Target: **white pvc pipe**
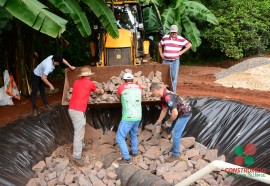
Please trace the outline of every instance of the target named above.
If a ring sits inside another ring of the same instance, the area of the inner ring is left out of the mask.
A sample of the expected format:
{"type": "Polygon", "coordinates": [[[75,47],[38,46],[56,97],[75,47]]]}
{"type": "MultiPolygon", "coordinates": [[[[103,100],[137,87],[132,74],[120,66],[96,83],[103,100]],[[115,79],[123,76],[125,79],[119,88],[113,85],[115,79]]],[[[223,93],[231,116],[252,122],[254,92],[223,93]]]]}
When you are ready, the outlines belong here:
{"type": "Polygon", "coordinates": [[[253,168],[247,168],[239,166],[222,161],[218,160],[215,160],[209,164],[195,173],[185,179],[174,186],[188,186],[201,178],[215,170],[219,169],[234,174],[241,174],[241,176],[259,181],[265,183],[270,184],[270,175],[269,175],[264,172],[256,172],[257,176],[255,175],[251,176],[250,174],[256,174],[254,173],[247,172],[253,170],[253,168]],[[238,173],[236,173],[237,171],[242,170],[242,172],[238,173]],[[232,171],[235,170],[235,172],[232,171]]]}

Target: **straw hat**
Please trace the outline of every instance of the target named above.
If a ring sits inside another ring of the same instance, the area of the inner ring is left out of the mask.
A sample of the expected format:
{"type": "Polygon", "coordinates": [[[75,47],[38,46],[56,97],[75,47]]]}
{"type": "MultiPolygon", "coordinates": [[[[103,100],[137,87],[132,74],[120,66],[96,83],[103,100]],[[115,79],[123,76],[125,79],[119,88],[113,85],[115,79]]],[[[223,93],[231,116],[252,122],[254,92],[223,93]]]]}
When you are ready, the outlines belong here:
{"type": "Polygon", "coordinates": [[[95,74],[91,72],[91,68],[89,67],[83,67],[81,70],[81,74],[77,75],[80,76],[89,76],[95,74]]]}

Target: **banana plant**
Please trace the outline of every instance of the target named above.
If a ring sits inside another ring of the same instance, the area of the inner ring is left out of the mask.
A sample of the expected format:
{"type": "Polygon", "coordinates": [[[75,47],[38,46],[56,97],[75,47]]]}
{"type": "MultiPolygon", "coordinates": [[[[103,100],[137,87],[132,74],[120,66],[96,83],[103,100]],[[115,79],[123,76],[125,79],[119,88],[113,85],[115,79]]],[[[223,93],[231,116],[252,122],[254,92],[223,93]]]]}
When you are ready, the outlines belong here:
{"type": "Polygon", "coordinates": [[[146,34],[150,33],[150,34],[155,32],[159,32],[159,33],[163,34],[163,30],[162,26],[161,19],[160,15],[157,9],[155,4],[151,3],[150,6],[142,6],[143,8],[143,13],[144,25],[146,33],[146,34]]]}
{"type": "Polygon", "coordinates": [[[199,47],[201,43],[200,34],[200,32],[196,26],[196,23],[192,21],[191,20],[205,21],[215,25],[219,24],[217,19],[204,5],[200,3],[195,1],[183,0],[177,0],[176,3],[171,4],[168,8],[165,9],[161,16],[162,18],[163,26],[166,33],[170,32],[169,31],[170,26],[173,24],[177,25],[179,29],[178,32],[179,34],[183,33],[188,40],[192,43],[192,51],[196,51],[197,47],[199,47]]]}
{"type": "Polygon", "coordinates": [[[8,12],[18,19],[36,30],[38,30],[42,33],[44,33],[52,37],[56,38],[56,37],[61,35],[65,30],[66,29],[65,25],[67,24],[67,20],[64,19],[56,15],[49,11],[47,7],[38,1],[34,0],[29,1],[13,0],[12,1],[8,0],[0,0],[0,6],[7,10],[8,12]]]}
{"type": "MultiPolygon", "coordinates": [[[[163,0],[159,1],[155,0],[137,0],[142,4],[148,4],[152,2],[158,7],[161,13],[162,20],[163,26],[165,33],[169,33],[170,26],[174,24],[178,26],[178,34],[184,34],[187,39],[192,43],[192,50],[195,51],[200,46],[201,42],[200,36],[200,32],[197,27],[195,22],[191,21],[194,20],[201,21],[205,21],[210,23],[216,25],[218,24],[218,20],[204,5],[200,3],[195,1],[183,0],[178,0],[168,1],[163,0]]],[[[148,13],[151,15],[151,12],[148,13]]]]}
{"type": "Polygon", "coordinates": [[[108,32],[113,38],[117,38],[119,35],[116,20],[113,13],[112,12],[108,7],[106,3],[101,0],[82,0],[93,12],[99,19],[102,25],[108,32]]]}
{"type": "Polygon", "coordinates": [[[49,2],[53,4],[56,8],[65,14],[69,15],[73,20],[81,34],[84,37],[91,35],[91,29],[87,18],[85,13],[80,6],[77,1],[73,0],[49,0],[49,2]]]}
{"type": "MultiPolygon", "coordinates": [[[[48,7],[36,0],[29,0],[25,1],[19,0],[0,0],[0,6],[7,10],[10,14],[31,27],[41,32],[54,38],[59,37],[66,29],[67,20],[62,18],[55,14],[49,11],[48,7]]],[[[76,25],[82,36],[87,36],[91,35],[91,30],[88,19],[85,13],[80,6],[80,4],[75,0],[49,0],[50,3],[57,8],[62,12],[70,16],[73,20],[76,25]]],[[[88,6],[90,10],[94,12],[94,13],[99,19],[104,28],[108,31],[110,35],[114,38],[118,37],[118,31],[115,19],[112,12],[102,0],[83,0],[82,2],[88,6]]]]}
{"type": "MultiPolygon", "coordinates": [[[[80,4],[75,0],[49,0],[50,4],[51,3],[58,9],[65,14],[69,15],[73,20],[77,27],[83,37],[91,35],[91,30],[88,19],[85,13],[80,6],[80,4]]],[[[83,3],[87,5],[92,12],[98,17],[103,27],[108,31],[110,35],[114,38],[118,37],[118,30],[117,28],[116,21],[112,12],[105,3],[101,0],[82,0],[83,3]]]]}

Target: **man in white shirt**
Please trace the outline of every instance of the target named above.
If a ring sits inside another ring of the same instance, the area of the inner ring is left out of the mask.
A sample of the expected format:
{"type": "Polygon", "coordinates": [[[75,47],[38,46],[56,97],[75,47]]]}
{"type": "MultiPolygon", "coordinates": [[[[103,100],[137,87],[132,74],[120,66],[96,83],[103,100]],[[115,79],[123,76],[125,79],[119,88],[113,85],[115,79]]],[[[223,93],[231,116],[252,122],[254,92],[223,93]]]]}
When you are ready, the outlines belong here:
{"type": "Polygon", "coordinates": [[[45,89],[45,85],[49,86],[50,90],[54,90],[54,86],[49,82],[47,78],[49,74],[50,73],[55,69],[55,65],[58,65],[63,62],[66,65],[72,70],[76,69],[75,68],[75,67],[70,65],[67,61],[57,54],[53,55],[50,55],[45,59],[35,68],[33,73],[32,74],[32,92],[31,97],[32,101],[33,113],[34,116],[37,116],[38,114],[36,103],[36,99],[38,88],[45,108],[49,110],[53,109],[48,105],[48,103],[46,98],[45,89]]]}

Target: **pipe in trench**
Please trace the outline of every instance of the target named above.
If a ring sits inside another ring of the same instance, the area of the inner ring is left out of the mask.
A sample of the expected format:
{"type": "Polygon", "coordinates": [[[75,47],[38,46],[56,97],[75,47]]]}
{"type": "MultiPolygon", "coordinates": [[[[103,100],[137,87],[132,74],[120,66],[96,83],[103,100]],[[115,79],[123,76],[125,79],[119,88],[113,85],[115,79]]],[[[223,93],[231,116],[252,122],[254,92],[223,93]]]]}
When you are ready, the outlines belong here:
{"type": "Polygon", "coordinates": [[[270,175],[261,172],[257,172],[258,175],[262,175],[260,176],[250,176],[249,170],[251,171],[252,169],[247,168],[239,166],[225,162],[219,160],[215,160],[209,164],[195,173],[188,177],[184,180],[175,185],[176,186],[187,186],[191,184],[208,174],[218,169],[223,170],[230,173],[238,174],[238,171],[240,171],[241,175],[244,177],[250,178],[264,183],[270,184],[270,175]],[[233,172],[232,171],[232,170],[237,170],[233,172]]]}
{"type": "Polygon", "coordinates": [[[128,185],[137,186],[143,186],[147,185],[152,186],[171,186],[171,184],[165,180],[164,180],[157,176],[145,170],[143,170],[139,168],[132,165],[125,165],[119,167],[116,172],[118,177],[121,181],[121,186],[130,186],[128,185]]]}

